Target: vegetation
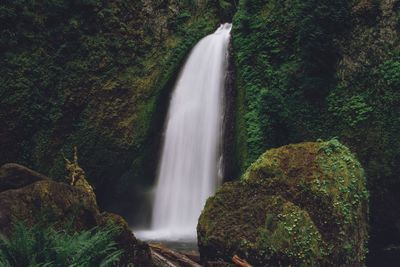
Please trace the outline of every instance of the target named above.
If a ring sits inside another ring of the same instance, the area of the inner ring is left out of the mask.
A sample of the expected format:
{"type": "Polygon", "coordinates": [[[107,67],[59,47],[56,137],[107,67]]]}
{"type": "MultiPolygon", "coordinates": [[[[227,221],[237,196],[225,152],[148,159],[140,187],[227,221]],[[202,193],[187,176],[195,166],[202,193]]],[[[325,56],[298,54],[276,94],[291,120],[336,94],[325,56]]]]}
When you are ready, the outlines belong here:
{"type": "Polygon", "coordinates": [[[0,6],[0,22],[2,26],[0,41],[0,49],[5,52],[0,55],[0,99],[1,113],[0,150],[8,152],[0,154],[0,163],[17,162],[61,180],[66,175],[62,153],[69,157],[74,146],[78,147],[81,163],[98,196],[100,205],[109,208],[114,201],[118,201],[120,208],[132,207],[135,186],[151,184],[154,176],[159,139],[170,89],[187,53],[199,39],[216,28],[218,5],[207,1],[182,1],[160,6],[152,2],[123,0],[119,1],[86,0],[70,1],[41,1],[20,0],[16,1],[3,1],[0,6]]]}
{"type": "MultiPolygon", "coordinates": [[[[371,256],[376,259],[378,251],[395,251],[400,245],[400,194],[400,137],[400,37],[400,1],[368,0],[321,0],[187,0],[183,1],[81,0],[3,0],[0,5],[0,131],[0,163],[18,162],[61,181],[66,175],[63,156],[70,157],[74,146],[78,147],[80,163],[97,195],[100,207],[130,216],[135,213],[141,218],[147,217],[139,211],[140,197],[154,181],[162,130],[171,89],[187,54],[199,39],[214,30],[219,22],[233,19],[233,47],[236,90],[235,158],[236,174],[228,179],[239,178],[265,150],[292,143],[336,137],[353,151],[365,169],[371,196],[371,256]]],[[[345,182],[346,186],[336,185],[344,195],[348,191],[355,196],[350,202],[337,195],[338,207],[344,219],[352,221],[351,203],[364,197],[364,192],[354,194],[358,184],[345,182]]],[[[328,184],[316,182],[310,187],[321,198],[330,193],[328,184]]],[[[308,219],[303,210],[284,206],[306,224],[308,219]]],[[[354,244],[347,243],[346,247],[350,256],[354,251],[354,244]]],[[[289,215],[280,221],[291,219],[289,215]]]]}
{"type": "Polygon", "coordinates": [[[233,42],[238,72],[239,107],[244,107],[239,111],[238,118],[239,146],[238,155],[242,164],[242,172],[268,147],[272,147],[287,144],[289,140],[314,137],[318,138],[323,130],[319,128],[322,120],[320,112],[323,108],[323,99],[334,85],[334,68],[337,61],[337,48],[335,48],[335,38],[342,33],[349,22],[348,1],[291,1],[290,5],[283,1],[241,1],[238,11],[234,18],[234,37],[233,42]]]}
{"type": "Polygon", "coordinates": [[[110,225],[103,228],[96,228],[89,230],[78,232],[74,232],[66,230],[57,230],[53,227],[42,224],[37,224],[30,228],[20,221],[15,226],[11,238],[0,237],[0,265],[6,267],[21,267],[70,266],[114,266],[118,261],[123,252],[117,249],[116,244],[113,240],[113,236],[120,230],[114,226],[110,225]]]}
{"type": "Polygon", "coordinates": [[[339,1],[250,1],[242,0],[234,17],[233,42],[237,74],[236,84],[238,92],[236,118],[236,138],[237,178],[266,149],[296,142],[337,137],[355,153],[365,168],[371,193],[371,251],[375,258],[377,249],[392,244],[399,244],[400,232],[396,225],[400,217],[400,208],[394,204],[388,208],[388,203],[399,203],[399,160],[400,146],[398,135],[400,128],[400,100],[398,67],[399,63],[399,1],[388,2],[371,0],[339,1]]]}

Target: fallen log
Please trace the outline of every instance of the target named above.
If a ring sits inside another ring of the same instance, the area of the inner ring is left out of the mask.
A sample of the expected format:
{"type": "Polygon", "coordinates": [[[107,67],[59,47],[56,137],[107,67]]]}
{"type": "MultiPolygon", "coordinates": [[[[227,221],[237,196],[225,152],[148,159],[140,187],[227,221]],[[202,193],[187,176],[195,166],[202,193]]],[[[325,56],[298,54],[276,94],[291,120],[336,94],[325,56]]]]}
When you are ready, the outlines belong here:
{"type": "Polygon", "coordinates": [[[161,245],[157,244],[149,244],[150,247],[154,255],[162,260],[167,261],[169,265],[166,266],[177,267],[200,267],[202,266],[192,260],[188,257],[182,254],[167,248],[161,245]]]}
{"type": "Polygon", "coordinates": [[[160,267],[179,267],[179,266],[171,262],[160,254],[156,252],[153,250],[151,250],[152,258],[155,266],[160,267]]]}

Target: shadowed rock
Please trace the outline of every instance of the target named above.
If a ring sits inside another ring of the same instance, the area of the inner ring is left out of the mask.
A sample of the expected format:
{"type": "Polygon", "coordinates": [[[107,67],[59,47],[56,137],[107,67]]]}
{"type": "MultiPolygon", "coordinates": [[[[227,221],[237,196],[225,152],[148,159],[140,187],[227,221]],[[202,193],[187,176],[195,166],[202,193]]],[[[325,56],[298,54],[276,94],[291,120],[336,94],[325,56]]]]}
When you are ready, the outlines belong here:
{"type": "Polygon", "coordinates": [[[15,189],[20,188],[38,181],[48,179],[48,178],[19,164],[11,163],[1,165],[0,170],[0,192],[5,191],[11,189],[15,189]]]}

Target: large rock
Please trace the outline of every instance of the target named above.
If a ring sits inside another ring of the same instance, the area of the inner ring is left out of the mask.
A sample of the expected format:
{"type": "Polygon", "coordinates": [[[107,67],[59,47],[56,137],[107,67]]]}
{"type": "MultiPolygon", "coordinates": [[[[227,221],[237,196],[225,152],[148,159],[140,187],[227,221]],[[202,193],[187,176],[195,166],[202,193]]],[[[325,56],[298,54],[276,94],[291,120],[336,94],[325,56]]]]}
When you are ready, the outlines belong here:
{"type": "Polygon", "coordinates": [[[103,212],[97,217],[97,221],[98,225],[102,226],[111,223],[117,224],[122,230],[115,238],[118,248],[124,250],[124,254],[122,256],[120,260],[120,266],[131,266],[130,263],[133,263],[133,266],[144,267],[150,267],[154,265],[153,262],[149,245],[135,238],[126,221],[119,215],[107,212],[103,212]]]}
{"type": "Polygon", "coordinates": [[[4,233],[8,234],[13,229],[13,223],[17,220],[23,220],[29,225],[35,224],[39,218],[44,217],[50,221],[63,225],[68,222],[73,220],[74,226],[76,230],[87,229],[95,226],[97,217],[99,213],[96,203],[89,198],[87,193],[79,189],[63,183],[54,182],[49,180],[42,180],[20,188],[4,191],[0,193],[0,230],[4,233]]]}
{"type": "Polygon", "coordinates": [[[11,189],[16,189],[33,183],[41,180],[45,180],[48,178],[44,176],[21,165],[13,163],[9,163],[3,165],[0,169],[0,192],[11,189]]]}
{"type": "Polygon", "coordinates": [[[201,256],[204,261],[221,259],[229,261],[235,254],[256,266],[364,266],[367,238],[368,195],[363,169],[348,149],[336,140],[326,142],[304,143],[269,150],[251,165],[240,181],[224,184],[215,195],[208,200],[199,220],[198,229],[198,243],[201,256]]]}
{"type": "Polygon", "coordinates": [[[117,224],[121,230],[119,234],[114,238],[118,247],[124,250],[119,266],[126,266],[131,263],[135,266],[152,266],[152,262],[150,249],[148,245],[136,239],[123,218],[118,215],[106,212],[100,213],[92,192],[80,186],[71,186],[65,183],[55,182],[35,172],[17,164],[5,164],[0,169],[0,204],[0,233],[8,236],[11,232],[15,221],[23,221],[28,225],[33,225],[44,218],[49,224],[53,224],[59,228],[63,228],[71,223],[75,230],[89,229],[98,226],[104,226],[109,223],[117,224]]]}

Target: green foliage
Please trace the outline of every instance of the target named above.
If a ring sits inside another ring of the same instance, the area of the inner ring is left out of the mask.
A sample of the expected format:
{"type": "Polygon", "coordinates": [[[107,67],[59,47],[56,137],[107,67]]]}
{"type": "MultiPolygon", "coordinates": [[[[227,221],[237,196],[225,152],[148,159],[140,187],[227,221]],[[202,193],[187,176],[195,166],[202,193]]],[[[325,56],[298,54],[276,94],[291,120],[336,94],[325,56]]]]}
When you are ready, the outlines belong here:
{"type": "Polygon", "coordinates": [[[78,232],[73,232],[65,230],[56,230],[52,227],[37,224],[30,228],[20,221],[15,226],[11,238],[1,237],[0,242],[0,264],[5,267],[10,266],[42,267],[51,266],[100,266],[104,267],[109,266],[114,266],[118,261],[123,252],[117,249],[116,244],[113,240],[113,236],[120,230],[114,226],[109,226],[102,228],[96,228],[89,230],[78,232]]]}
{"type": "Polygon", "coordinates": [[[364,1],[308,1],[241,1],[234,19],[233,42],[237,74],[236,147],[236,156],[239,167],[238,176],[267,148],[308,140],[329,139],[336,136],[355,153],[365,168],[371,193],[371,234],[374,244],[399,243],[400,231],[395,227],[400,217],[400,208],[394,205],[387,209],[387,203],[399,203],[400,143],[398,136],[400,131],[399,50],[399,8],[398,1],[387,3],[378,0],[364,1]],[[275,104],[271,104],[271,98],[265,98],[266,92],[274,96],[275,104]]]}
{"type": "Polygon", "coordinates": [[[176,30],[180,29],[180,25],[181,25],[187,21],[191,17],[191,13],[187,11],[186,11],[179,13],[177,17],[169,22],[169,25],[171,29],[176,30]]]}
{"type": "Polygon", "coordinates": [[[379,66],[378,69],[377,73],[382,76],[383,80],[387,83],[388,86],[395,87],[400,87],[400,56],[398,56],[386,61],[379,66]]]}
{"type": "Polygon", "coordinates": [[[267,228],[260,228],[259,231],[260,237],[258,245],[264,248],[265,253],[268,253],[263,257],[271,257],[278,251],[282,252],[287,257],[297,266],[318,266],[323,257],[327,256],[326,247],[322,240],[321,235],[309,216],[308,213],[302,210],[297,206],[290,203],[283,207],[283,212],[277,215],[276,229],[271,230],[267,228]]]}
{"type": "Polygon", "coordinates": [[[328,99],[328,101],[332,101],[335,105],[330,106],[329,110],[332,114],[334,116],[341,119],[345,123],[350,127],[356,127],[363,123],[367,122],[373,110],[373,107],[366,103],[366,99],[361,95],[356,95],[349,98],[343,98],[339,97],[332,93],[328,99]],[[336,97],[339,99],[332,99],[336,97]]]}
{"type": "Polygon", "coordinates": [[[0,163],[18,162],[57,179],[62,179],[65,175],[62,153],[70,154],[73,146],[78,147],[80,161],[96,191],[101,205],[117,197],[120,205],[122,196],[131,196],[134,185],[151,183],[154,176],[160,135],[164,118],[165,108],[174,80],[187,53],[200,38],[214,30],[217,24],[217,8],[207,1],[180,1],[172,8],[167,4],[160,5],[152,1],[146,8],[143,1],[61,0],[53,1],[7,0],[0,3],[0,50],[5,52],[0,54],[0,128],[0,150],[8,152],[0,154],[0,163]]]}
{"type": "Polygon", "coordinates": [[[342,32],[348,23],[348,5],[346,1],[310,1],[292,1],[289,6],[285,1],[241,1],[237,12],[234,18],[234,37],[233,42],[238,72],[238,91],[243,92],[238,104],[246,107],[238,113],[238,120],[246,134],[238,134],[247,140],[238,140],[238,156],[242,166],[242,170],[258,157],[265,148],[277,146],[287,143],[291,140],[298,140],[307,136],[315,136],[319,131],[313,127],[319,124],[322,119],[319,113],[320,109],[320,102],[334,84],[334,75],[333,71],[337,60],[337,55],[334,43],[336,36],[342,32]],[[240,157],[245,154],[245,158],[240,157]]]}

